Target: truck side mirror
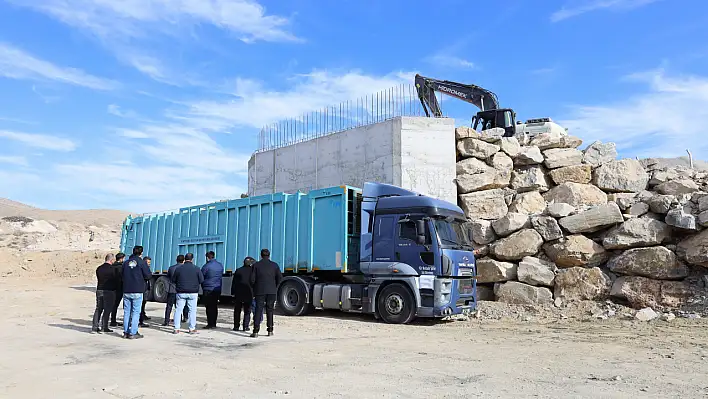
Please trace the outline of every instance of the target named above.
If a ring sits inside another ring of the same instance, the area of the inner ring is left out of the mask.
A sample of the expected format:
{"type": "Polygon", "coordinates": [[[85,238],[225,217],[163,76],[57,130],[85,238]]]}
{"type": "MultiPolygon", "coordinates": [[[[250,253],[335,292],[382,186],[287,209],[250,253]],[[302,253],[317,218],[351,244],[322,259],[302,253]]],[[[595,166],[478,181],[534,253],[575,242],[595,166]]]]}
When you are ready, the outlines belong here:
{"type": "Polygon", "coordinates": [[[415,221],[416,231],[416,240],[417,244],[422,245],[424,245],[426,240],[425,231],[425,221],[421,219],[419,219],[415,221]]]}

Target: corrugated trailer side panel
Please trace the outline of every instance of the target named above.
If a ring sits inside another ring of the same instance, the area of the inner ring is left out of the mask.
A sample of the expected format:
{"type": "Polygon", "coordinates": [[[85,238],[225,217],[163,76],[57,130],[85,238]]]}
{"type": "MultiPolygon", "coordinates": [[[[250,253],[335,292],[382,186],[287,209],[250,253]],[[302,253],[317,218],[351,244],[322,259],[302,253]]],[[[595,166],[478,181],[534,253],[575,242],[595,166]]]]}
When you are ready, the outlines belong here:
{"type": "Polygon", "coordinates": [[[297,272],[310,272],[318,270],[332,270],[347,271],[348,247],[348,213],[350,190],[359,191],[348,187],[335,187],[327,189],[314,190],[307,194],[273,194],[195,206],[181,209],[178,213],[151,215],[127,220],[122,234],[121,249],[128,254],[134,245],[143,245],[145,254],[153,259],[152,269],[154,273],[165,273],[178,254],[192,252],[195,256],[195,263],[200,266],[204,263],[206,252],[212,250],[216,253],[217,259],[224,264],[225,272],[230,272],[241,266],[243,260],[247,255],[258,259],[261,248],[269,248],[273,259],[284,271],[297,272]]]}

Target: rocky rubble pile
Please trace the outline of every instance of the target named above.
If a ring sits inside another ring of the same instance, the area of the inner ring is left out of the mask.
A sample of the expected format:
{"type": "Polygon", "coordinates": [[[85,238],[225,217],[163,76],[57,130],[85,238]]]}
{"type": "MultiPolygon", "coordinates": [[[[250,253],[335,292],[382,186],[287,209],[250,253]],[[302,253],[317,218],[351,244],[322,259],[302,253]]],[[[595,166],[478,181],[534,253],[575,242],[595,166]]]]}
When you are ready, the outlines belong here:
{"type": "Polygon", "coordinates": [[[495,130],[480,132],[463,127],[457,129],[457,180],[459,204],[468,217],[472,239],[480,253],[477,262],[480,299],[520,304],[558,304],[569,301],[611,299],[637,308],[671,309],[680,307],[696,296],[705,295],[704,275],[708,272],[708,189],[708,172],[682,167],[663,167],[649,161],[618,159],[614,143],[594,142],[581,151],[582,140],[577,137],[542,134],[523,144],[515,138],[504,138],[495,130]]]}

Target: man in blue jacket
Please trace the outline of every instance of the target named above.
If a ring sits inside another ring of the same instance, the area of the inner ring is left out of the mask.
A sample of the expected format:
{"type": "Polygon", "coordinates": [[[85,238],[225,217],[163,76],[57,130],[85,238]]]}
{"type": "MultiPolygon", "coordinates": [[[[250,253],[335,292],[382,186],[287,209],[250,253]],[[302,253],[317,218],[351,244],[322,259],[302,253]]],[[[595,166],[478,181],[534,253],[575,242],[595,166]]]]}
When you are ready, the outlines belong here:
{"type": "Polygon", "coordinates": [[[142,258],[143,246],[135,246],[131,255],[128,260],[123,263],[122,270],[123,283],[124,329],[124,338],[131,339],[135,339],[144,337],[138,331],[138,327],[144,293],[146,289],[146,280],[151,279],[151,272],[146,262],[142,258]]]}
{"type": "Polygon", "coordinates": [[[217,324],[218,310],[218,300],[221,295],[222,279],[224,269],[222,264],[215,259],[215,253],[209,250],[206,254],[207,263],[201,269],[204,279],[202,284],[203,296],[206,309],[207,321],[207,325],[202,328],[207,329],[211,329],[216,328],[217,324]]]}

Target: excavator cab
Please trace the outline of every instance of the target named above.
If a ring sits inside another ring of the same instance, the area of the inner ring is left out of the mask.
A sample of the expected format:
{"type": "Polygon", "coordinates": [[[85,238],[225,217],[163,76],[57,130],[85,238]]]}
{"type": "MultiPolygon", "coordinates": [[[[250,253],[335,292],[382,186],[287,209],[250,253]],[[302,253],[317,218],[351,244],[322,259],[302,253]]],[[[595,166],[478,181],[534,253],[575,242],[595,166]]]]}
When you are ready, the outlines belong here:
{"type": "Polygon", "coordinates": [[[515,112],[511,109],[492,109],[478,112],[473,118],[471,126],[475,130],[480,131],[495,128],[501,128],[505,130],[504,137],[511,137],[515,135],[516,124],[515,117],[515,112]]]}

